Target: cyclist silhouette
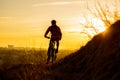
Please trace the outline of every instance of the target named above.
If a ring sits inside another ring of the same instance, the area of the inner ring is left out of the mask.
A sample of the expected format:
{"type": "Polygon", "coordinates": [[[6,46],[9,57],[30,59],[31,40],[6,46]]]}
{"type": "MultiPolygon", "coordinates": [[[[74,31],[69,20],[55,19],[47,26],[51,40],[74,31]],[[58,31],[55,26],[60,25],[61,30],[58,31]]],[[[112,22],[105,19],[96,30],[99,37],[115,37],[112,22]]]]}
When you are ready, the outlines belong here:
{"type": "Polygon", "coordinates": [[[51,26],[49,26],[45,33],[44,37],[49,39],[50,38],[49,48],[48,49],[47,56],[48,54],[47,63],[48,63],[50,59],[50,45],[52,42],[56,42],[57,44],[56,43],[57,47],[55,51],[55,53],[58,53],[59,43],[59,39],[60,41],[62,37],[61,28],[60,30],[59,26],[56,25],[56,20],[52,20],[51,22],[51,26]],[[49,36],[47,36],[50,31],[51,35],[50,37],[49,36]]]}

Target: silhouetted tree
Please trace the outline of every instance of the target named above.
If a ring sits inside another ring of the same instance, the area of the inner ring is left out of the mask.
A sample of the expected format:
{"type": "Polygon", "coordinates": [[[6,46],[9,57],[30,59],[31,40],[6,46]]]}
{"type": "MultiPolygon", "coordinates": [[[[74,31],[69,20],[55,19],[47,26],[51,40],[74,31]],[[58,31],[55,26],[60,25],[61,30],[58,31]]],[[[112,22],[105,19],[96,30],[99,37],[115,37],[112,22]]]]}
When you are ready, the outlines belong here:
{"type": "Polygon", "coordinates": [[[88,3],[87,1],[87,6],[86,7],[91,14],[95,17],[100,19],[105,25],[105,27],[109,27],[114,21],[115,23],[115,21],[120,19],[120,10],[119,6],[120,4],[120,0],[106,1],[108,0],[104,1],[102,1],[98,0],[94,2],[94,7],[91,8],[88,3]]]}
{"type": "MultiPolygon", "coordinates": [[[[92,3],[92,7],[90,3],[89,5],[89,1],[86,1],[86,5],[87,3],[86,8],[87,10],[89,15],[90,15],[94,18],[96,18],[102,21],[104,25],[104,27],[108,27],[114,22],[120,19],[120,10],[119,6],[120,4],[120,0],[110,0],[112,1],[108,0],[95,0],[93,4],[92,3]]],[[[99,32],[96,27],[95,25],[94,27],[92,20],[87,20],[89,19],[85,14],[84,16],[86,23],[85,24],[81,23],[84,27],[83,31],[82,30],[82,34],[83,32],[88,35],[90,39],[91,38],[93,37],[88,33],[88,32],[84,30],[86,28],[87,29],[92,28],[96,34],[99,33],[99,32]]]]}

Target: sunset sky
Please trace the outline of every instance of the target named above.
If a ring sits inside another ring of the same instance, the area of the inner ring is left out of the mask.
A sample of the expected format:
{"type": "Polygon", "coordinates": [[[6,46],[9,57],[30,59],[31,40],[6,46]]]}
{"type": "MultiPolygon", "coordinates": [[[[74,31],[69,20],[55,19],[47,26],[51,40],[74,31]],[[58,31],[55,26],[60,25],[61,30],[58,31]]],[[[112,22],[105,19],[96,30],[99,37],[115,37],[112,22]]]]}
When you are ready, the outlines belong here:
{"type": "MultiPolygon", "coordinates": [[[[48,46],[48,44],[49,40],[48,40],[43,37],[44,33],[48,27],[49,26],[51,25],[50,22],[53,19],[57,20],[58,27],[59,25],[62,30],[63,34],[63,39],[61,42],[61,44],[63,48],[67,46],[68,47],[72,46],[73,45],[77,47],[84,42],[83,39],[84,35],[80,35],[80,30],[81,32],[82,28],[80,24],[82,22],[84,22],[83,17],[84,19],[83,14],[86,15],[88,15],[87,11],[85,8],[86,1],[88,1],[89,4],[90,2],[90,6],[93,7],[94,0],[0,0],[0,47],[7,47],[7,45],[13,45],[19,47],[39,47],[48,46]],[[77,43],[72,43],[75,42],[77,43]]],[[[85,37],[84,40],[86,40],[85,37]]]]}

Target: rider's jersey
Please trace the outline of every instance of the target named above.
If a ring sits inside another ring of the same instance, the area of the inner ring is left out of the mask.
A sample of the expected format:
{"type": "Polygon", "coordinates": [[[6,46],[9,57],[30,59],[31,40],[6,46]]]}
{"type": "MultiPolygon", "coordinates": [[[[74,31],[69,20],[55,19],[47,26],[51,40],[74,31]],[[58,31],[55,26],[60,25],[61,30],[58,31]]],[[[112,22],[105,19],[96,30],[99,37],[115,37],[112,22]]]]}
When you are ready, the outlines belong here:
{"type": "Polygon", "coordinates": [[[54,26],[49,26],[49,27],[46,32],[47,33],[50,31],[52,35],[51,34],[51,39],[54,40],[60,40],[62,36],[62,34],[60,28],[56,25],[54,26]]]}

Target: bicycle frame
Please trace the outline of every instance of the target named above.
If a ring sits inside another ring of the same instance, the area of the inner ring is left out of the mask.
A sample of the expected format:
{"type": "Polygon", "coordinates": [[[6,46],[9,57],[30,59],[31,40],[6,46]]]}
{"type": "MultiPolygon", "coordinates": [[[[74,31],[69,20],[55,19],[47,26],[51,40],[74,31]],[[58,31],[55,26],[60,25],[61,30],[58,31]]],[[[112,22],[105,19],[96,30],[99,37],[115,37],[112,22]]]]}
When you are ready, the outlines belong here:
{"type": "Polygon", "coordinates": [[[52,57],[52,62],[53,64],[56,59],[56,55],[55,51],[56,49],[55,48],[56,42],[51,40],[50,41],[48,52],[48,57],[47,61],[49,62],[49,61],[52,57]]]}

